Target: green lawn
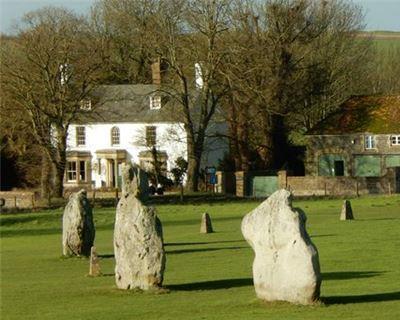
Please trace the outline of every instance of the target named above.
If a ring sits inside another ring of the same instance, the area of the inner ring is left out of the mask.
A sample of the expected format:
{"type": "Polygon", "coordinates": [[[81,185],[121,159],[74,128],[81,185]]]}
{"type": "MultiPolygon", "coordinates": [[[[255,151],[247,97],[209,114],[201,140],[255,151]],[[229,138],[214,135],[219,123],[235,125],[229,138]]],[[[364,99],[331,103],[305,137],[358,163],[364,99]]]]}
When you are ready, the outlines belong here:
{"type": "Polygon", "coordinates": [[[319,250],[321,267],[323,272],[322,293],[323,303],[313,306],[298,306],[285,303],[263,303],[256,298],[252,285],[251,272],[253,252],[241,236],[240,225],[242,216],[255,207],[260,202],[229,202],[206,205],[161,205],[157,207],[163,224],[167,256],[167,261],[164,284],[171,291],[161,294],[120,291],[115,288],[113,273],[114,263],[112,246],[114,209],[96,209],[94,213],[97,230],[96,243],[101,259],[103,276],[95,278],[87,277],[88,259],[61,259],[61,210],[38,213],[1,216],[1,319],[8,319],[221,319],[400,319],[400,196],[353,199],[352,203],[356,221],[339,221],[342,200],[295,201],[294,205],[302,208],[308,215],[308,231],[319,250]],[[204,235],[198,233],[201,214],[205,211],[210,213],[216,233],[204,235]]]}

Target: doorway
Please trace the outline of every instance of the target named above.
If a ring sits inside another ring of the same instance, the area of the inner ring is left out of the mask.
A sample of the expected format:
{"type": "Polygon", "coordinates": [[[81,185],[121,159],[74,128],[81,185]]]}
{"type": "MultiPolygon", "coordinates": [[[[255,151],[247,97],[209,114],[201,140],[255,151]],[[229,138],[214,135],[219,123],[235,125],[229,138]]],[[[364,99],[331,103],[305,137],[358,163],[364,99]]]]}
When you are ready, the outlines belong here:
{"type": "Polygon", "coordinates": [[[335,160],[334,163],[334,168],[335,176],[344,176],[344,161],[342,160],[335,160]]]}

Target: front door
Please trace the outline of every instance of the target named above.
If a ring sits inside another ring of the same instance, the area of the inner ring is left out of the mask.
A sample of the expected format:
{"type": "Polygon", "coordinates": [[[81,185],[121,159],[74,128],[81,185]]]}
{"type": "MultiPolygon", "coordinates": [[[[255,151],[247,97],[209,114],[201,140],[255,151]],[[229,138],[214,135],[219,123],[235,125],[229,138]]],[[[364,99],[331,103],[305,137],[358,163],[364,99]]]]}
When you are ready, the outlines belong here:
{"type": "Polygon", "coordinates": [[[342,160],[335,160],[334,163],[334,168],[335,176],[344,176],[344,161],[342,160]]]}

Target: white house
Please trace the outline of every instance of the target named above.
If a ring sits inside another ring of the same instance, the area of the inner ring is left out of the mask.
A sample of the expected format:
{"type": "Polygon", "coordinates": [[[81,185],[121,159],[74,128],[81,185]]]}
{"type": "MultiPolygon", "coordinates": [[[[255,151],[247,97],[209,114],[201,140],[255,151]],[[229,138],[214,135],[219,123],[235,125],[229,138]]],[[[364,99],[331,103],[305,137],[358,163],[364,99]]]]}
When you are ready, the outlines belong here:
{"type": "MultiPolygon", "coordinates": [[[[155,147],[158,155],[158,160],[162,162],[161,169],[167,173],[174,165],[175,160],[181,156],[187,159],[186,135],[183,124],[176,113],[173,103],[167,97],[160,94],[157,83],[147,85],[113,85],[101,86],[94,92],[92,100],[82,101],[82,113],[78,121],[70,126],[68,134],[67,149],[67,161],[64,185],[66,188],[77,187],[95,188],[106,187],[114,188],[120,186],[120,168],[122,163],[133,162],[145,168],[152,164],[151,148],[155,147]]],[[[212,165],[216,166],[227,150],[227,143],[218,139],[208,140],[202,163],[202,167],[212,165]]],[[[226,123],[215,123],[210,126],[211,131],[226,130],[226,123]]]]}

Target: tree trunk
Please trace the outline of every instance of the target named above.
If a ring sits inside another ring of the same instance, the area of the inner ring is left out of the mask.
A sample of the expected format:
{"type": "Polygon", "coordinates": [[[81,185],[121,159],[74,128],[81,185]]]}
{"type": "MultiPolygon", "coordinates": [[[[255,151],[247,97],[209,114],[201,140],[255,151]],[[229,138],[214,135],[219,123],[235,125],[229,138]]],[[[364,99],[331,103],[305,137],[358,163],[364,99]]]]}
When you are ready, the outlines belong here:
{"type": "Polygon", "coordinates": [[[187,172],[188,176],[187,185],[187,190],[193,192],[199,191],[198,187],[201,161],[203,151],[205,132],[203,130],[198,132],[197,139],[191,139],[189,135],[187,144],[188,150],[188,168],[187,172]]]}
{"type": "Polygon", "coordinates": [[[54,196],[59,198],[63,197],[64,179],[65,170],[66,166],[66,152],[67,144],[66,146],[67,132],[68,128],[60,127],[57,131],[57,143],[56,145],[57,149],[54,155],[52,160],[55,168],[54,191],[54,196]]]}
{"type": "MultiPolygon", "coordinates": [[[[189,150],[188,153],[188,168],[187,173],[188,177],[187,182],[187,187],[186,185],[187,190],[191,192],[195,192],[199,191],[198,187],[199,181],[200,159],[196,155],[196,154],[195,150],[189,150]]],[[[194,147],[191,149],[195,149],[194,147]]]]}
{"type": "Polygon", "coordinates": [[[47,153],[46,152],[42,152],[41,167],[41,184],[40,195],[42,199],[49,199],[51,187],[52,169],[52,165],[49,158],[47,153]]]}

